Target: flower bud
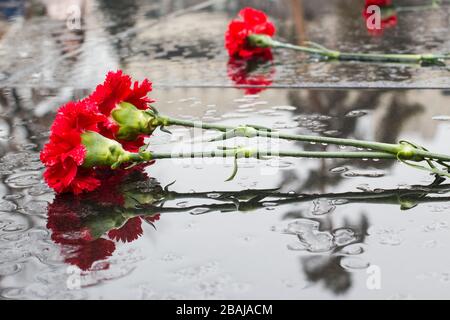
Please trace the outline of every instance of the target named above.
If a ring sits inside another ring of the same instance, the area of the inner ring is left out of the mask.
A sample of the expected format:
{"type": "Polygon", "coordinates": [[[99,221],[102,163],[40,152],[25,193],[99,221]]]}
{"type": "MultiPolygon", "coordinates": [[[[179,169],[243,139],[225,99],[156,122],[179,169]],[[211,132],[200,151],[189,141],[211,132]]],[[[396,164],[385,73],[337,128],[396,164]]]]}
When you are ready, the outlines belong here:
{"type": "Polygon", "coordinates": [[[122,145],[118,142],[114,140],[106,138],[98,133],[90,131],[85,131],[81,136],[82,144],[86,150],[86,155],[82,166],[86,168],[103,167],[110,167],[114,169],[118,168],[122,164],[130,162],[141,162],[150,160],[151,154],[147,152],[137,153],[131,153],[123,149],[122,145]]]}
{"type": "Polygon", "coordinates": [[[119,128],[115,136],[119,139],[126,140],[135,140],[139,135],[144,134],[151,134],[157,127],[156,118],[151,111],[147,110],[141,110],[137,108],[132,104],[127,102],[121,102],[111,111],[111,116],[116,123],[119,127],[119,128]]]}
{"type": "Polygon", "coordinates": [[[90,131],[87,131],[81,134],[81,138],[82,144],[86,150],[86,155],[83,163],[83,167],[91,168],[99,166],[104,166],[109,167],[126,157],[128,152],[125,151],[121,145],[121,144],[114,140],[106,138],[98,133],[90,131]]]}

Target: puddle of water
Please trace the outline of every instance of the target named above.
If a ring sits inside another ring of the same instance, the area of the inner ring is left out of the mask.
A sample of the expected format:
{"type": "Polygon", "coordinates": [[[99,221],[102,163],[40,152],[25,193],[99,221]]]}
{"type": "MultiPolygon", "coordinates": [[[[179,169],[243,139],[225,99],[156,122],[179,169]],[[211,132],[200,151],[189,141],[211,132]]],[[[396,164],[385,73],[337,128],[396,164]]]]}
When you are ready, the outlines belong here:
{"type": "MultiPolygon", "coordinates": [[[[119,188],[81,198],[56,196],[42,183],[41,168],[37,166],[38,152],[47,138],[47,130],[55,114],[52,108],[42,114],[32,107],[38,103],[51,105],[55,95],[30,89],[2,89],[2,113],[10,115],[2,128],[16,133],[2,145],[0,160],[3,170],[0,187],[0,295],[5,298],[127,298],[152,299],[185,298],[201,299],[216,298],[330,298],[334,296],[380,298],[399,296],[424,297],[445,297],[448,291],[441,280],[444,276],[428,277],[431,281],[423,282],[421,274],[446,274],[449,231],[447,186],[431,189],[425,186],[432,182],[432,177],[391,161],[368,161],[289,159],[290,165],[266,165],[260,162],[244,163],[234,182],[224,182],[232,167],[220,162],[184,164],[160,160],[146,169],[147,175],[139,173],[115,185],[119,188]],[[368,266],[378,266],[382,273],[382,290],[368,290],[366,283],[368,266]],[[167,190],[163,188],[175,181],[167,190]]],[[[242,89],[159,89],[154,95],[162,112],[174,115],[185,114],[199,120],[212,110],[222,123],[239,125],[248,119],[225,116],[241,109],[243,104],[253,104],[252,122],[267,125],[298,119],[297,126],[283,129],[287,132],[312,133],[318,130],[334,130],[338,136],[390,141],[407,138],[437,151],[446,152],[449,127],[446,122],[433,120],[434,115],[444,115],[450,98],[441,91],[267,90],[247,97],[242,89]],[[276,109],[276,115],[260,111],[276,109]],[[196,100],[196,108],[189,106],[196,100]]],[[[186,138],[192,139],[191,130],[177,130],[178,139],[168,142],[163,133],[155,134],[154,150],[165,151],[186,138]]],[[[333,147],[319,144],[306,145],[281,142],[280,149],[296,147],[311,150],[325,150],[333,147]]]]}

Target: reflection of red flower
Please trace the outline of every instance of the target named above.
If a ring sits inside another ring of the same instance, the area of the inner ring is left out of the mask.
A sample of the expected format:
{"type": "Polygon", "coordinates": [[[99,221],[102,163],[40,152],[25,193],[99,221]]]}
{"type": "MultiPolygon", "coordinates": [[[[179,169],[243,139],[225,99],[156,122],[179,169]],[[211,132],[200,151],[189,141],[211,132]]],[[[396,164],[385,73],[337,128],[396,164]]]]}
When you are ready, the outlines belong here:
{"type": "MultiPolygon", "coordinates": [[[[86,243],[82,245],[76,246],[73,251],[69,252],[66,257],[65,261],[70,264],[78,266],[81,270],[85,271],[90,270],[94,262],[106,259],[106,258],[110,257],[115,250],[115,245],[113,241],[100,238],[90,242],[86,243]]],[[[109,266],[107,264],[103,267],[107,268],[109,266]]]]}
{"type": "Polygon", "coordinates": [[[56,243],[64,246],[63,252],[66,262],[77,266],[82,270],[89,270],[96,261],[103,260],[112,255],[115,249],[115,245],[113,241],[100,238],[96,239],[93,238],[89,229],[82,224],[81,212],[74,211],[77,207],[78,199],[70,198],[63,196],[57,196],[53,203],[48,206],[48,217],[47,226],[52,232],[51,239],[56,243]]]}
{"type": "MultiPolygon", "coordinates": [[[[256,94],[264,90],[272,84],[275,71],[275,69],[271,63],[268,71],[267,68],[261,68],[261,62],[266,62],[265,58],[257,61],[253,59],[249,60],[245,59],[238,59],[230,58],[227,65],[227,70],[228,76],[236,85],[245,86],[245,94],[256,94]]],[[[271,56],[267,56],[267,60],[271,60],[271,56]]]]}
{"type": "Polygon", "coordinates": [[[46,167],[44,177],[49,186],[59,193],[66,192],[71,192],[78,194],[84,191],[90,191],[95,189],[99,185],[99,181],[93,177],[93,171],[89,169],[81,168],[86,155],[86,149],[81,143],[81,134],[86,131],[91,131],[98,132],[100,123],[107,120],[98,110],[96,106],[88,101],[82,102],[70,102],[59,109],[51,129],[49,141],[45,146],[40,155],[41,160],[46,167]]]}
{"type": "Polygon", "coordinates": [[[128,220],[122,227],[118,229],[114,229],[108,232],[108,237],[114,240],[118,241],[127,242],[131,242],[139,238],[143,233],[141,219],[140,217],[136,217],[128,220]]]}
{"type": "Polygon", "coordinates": [[[365,0],[365,4],[366,6],[373,5],[384,6],[388,6],[392,5],[392,0],[365,0]]]}
{"type": "MultiPolygon", "coordinates": [[[[147,79],[143,80],[140,85],[137,81],[133,84],[130,76],[125,75],[120,69],[116,72],[109,72],[103,84],[98,85],[95,90],[87,99],[95,102],[98,106],[101,113],[110,118],[111,111],[121,102],[127,102],[142,110],[149,109],[148,105],[155,101],[147,97],[147,95],[152,89],[152,83],[147,79]]],[[[119,128],[117,124],[111,121],[109,121],[102,127],[101,134],[107,137],[119,141],[127,151],[136,152],[144,143],[145,135],[141,135],[137,140],[131,141],[118,140],[114,137],[119,128]]]]}
{"type": "Polygon", "coordinates": [[[367,0],[363,12],[363,14],[368,32],[373,35],[381,35],[385,29],[396,26],[398,21],[396,12],[392,5],[392,0],[367,0]],[[374,24],[375,19],[374,12],[368,11],[368,6],[376,5],[380,7],[381,11],[380,23],[379,27],[371,24],[374,24]]]}
{"type": "MultiPolygon", "coordinates": [[[[122,185],[128,182],[141,181],[149,177],[143,170],[143,166],[137,166],[128,170],[117,170],[113,172],[109,170],[99,170],[97,176],[101,182],[99,188],[92,192],[74,196],[68,194],[58,195],[48,207],[48,215],[47,228],[51,230],[51,239],[56,243],[62,245],[62,252],[66,262],[77,266],[83,270],[90,270],[95,262],[106,259],[112,255],[116,247],[114,241],[130,242],[139,238],[143,233],[142,226],[142,220],[153,222],[159,219],[159,215],[145,217],[136,217],[129,219],[119,228],[111,229],[115,222],[125,219],[122,215],[121,210],[113,210],[117,208],[122,208],[125,204],[125,197],[121,190],[122,185]]],[[[108,268],[108,264],[104,264],[104,268],[108,268]]]]}
{"type": "Polygon", "coordinates": [[[157,215],[148,217],[137,217],[129,219],[121,228],[115,229],[108,232],[108,237],[113,240],[125,242],[131,242],[139,238],[143,234],[142,225],[142,221],[141,219],[145,220],[150,223],[154,223],[155,221],[159,220],[160,216],[158,213],[157,215]]]}
{"type": "Polygon", "coordinates": [[[267,35],[271,37],[275,34],[275,27],[272,22],[268,21],[268,18],[264,12],[248,7],[241,10],[238,15],[238,19],[234,19],[229,23],[228,28],[225,34],[225,46],[230,56],[233,57],[250,58],[248,57],[263,55],[270,51],[270,48],[263,48],[249,47],[247,44],[247,37],[252,34],[258,34],[267,35]]]}

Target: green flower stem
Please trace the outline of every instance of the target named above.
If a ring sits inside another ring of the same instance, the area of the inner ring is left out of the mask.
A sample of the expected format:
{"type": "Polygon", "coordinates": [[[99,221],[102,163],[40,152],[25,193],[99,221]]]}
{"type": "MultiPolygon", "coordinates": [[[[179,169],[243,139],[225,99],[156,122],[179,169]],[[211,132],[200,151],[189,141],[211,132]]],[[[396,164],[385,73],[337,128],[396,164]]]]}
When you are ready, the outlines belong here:
{"type": "Polygon", "coordinates": [[[354,53],[342,52],[328,49],[322,46],[315,44],[311,44],[311,46],[303,46],[295,45],[274,40],[270,36],[255,34],[251,34],[247,39],[249,44],[252,46],[264,48],[285,48],[303,52],[314,55],[318,55],[330,59],[361,61],[386,62],[413,63],[444,64],[441,60],[450,59],[450,56],[446,55],[422,54],[388,54],[366,53],[354,53]]]}
{"type": "Polygon", "coordinates": [[[419,63],[424,62],[435,63],[438,59],[442,59],[445,57],[440,55],[438,56],[431,54],[387,54],[365,53],[350,53],[324,49],[318,49],[302,46],[300,46],[274,41],[272,47],[277,48],[286,48],[322,56],[330,59],[334,59],[348,61],[382,62],[412,63],[419,63]]]}
{"type": "Polygon", "coordinates": [[[437,9],[441,7],[442,0],[431,0],[431,2],[432,3],[423,5],[403,6],[394,6],[394,10],[398,12],[417,11],[419,11],[431,9],[437,9]]]}
{"type": "Polygon", "coordinates": [[[165,116],[158,116],[157,117],[162,119],[156,122],[161,123],[162,123],[166,126],[173,125],[177,125],[187,127],[194,127],[209,130],[216,130],[224,132],[234,129],[236,127],[223,125],[209,123],[205,123],[200,121],[194,121],[178,119],[165,116]]]}
{"type": "Polygon", "coordinates": [[[345,146],[350,146],[358,148],[364,148],[397,154],[401,147],[399,144],[393,144],[376,142],[353,139],[348,139],[328,137],[307,135],[302,135],[282,133],[275,131],[266,131],[262,129],[256,129],[251,125],[244,125],[239,127],[222,125],[215,124],[198,121],[181,120],[169,117],[162,117],[164,118],[163,122],[167,125],[177,125],[196,128],[217,130],[223,132],[227,132],[244,128],[248,130],[240,136],[252,137],[250,136],[259,136],[271,138],[277,138],[285,140],[289,140],[306,142],[330,144],[345,146]]]}
{"type": "MultiPolygon", "coordinates": [[[[402,158],[415,160],[422,158],[443,161],[447,162],[450,161],[450,156],[431,152],[400,143],[395,144],[353,139],[318,136],[293,134],[281,133],[281,132],[259,129],[259,127],[250,125],[234,126],[220,125],[198,121],[182,120],[164,116],[158,116],[164,120],[158,120],[166,125],[178,125],[188,127],[217,130],[225,133],[223,139],[230,137],[236,136],[253,137],[258,136],[279,139],[315,143],[328,144],[367,149],[384,153],[388,153],[396,157],[401,153],[406,151],[410,154],[402,154],[402,158]],[[234,133],[234,134],[229,135],[226,133],[234,133]]],[[[343,153],[338,151],[335,157],[340,157],[343,153]]],[[[279,156],[289,156],[287,152],[279,156]]],[[[353,152],[351,157],[357,157],[353,152]]],[[[327,151],[327,154],[331,155],[333,154],[327,151]]]]}
{"type": "MultiPolygon", "coordinates": [[[[237,149],[221,150],[197,152],[177,153],[150,153],[151,160],[158,159],[183,158],[205,158],[236,157],[264,159],[267,157],[282,157],[305,158],[329,158],[352,159],[398,159],[395,155],[383,152],[337,152],[315,151],[285,151],[273,152],[261,151],[256,149],[240,148],[237,149]]],[[[144,158],[142,161],[146,161],[144,158]]]]}

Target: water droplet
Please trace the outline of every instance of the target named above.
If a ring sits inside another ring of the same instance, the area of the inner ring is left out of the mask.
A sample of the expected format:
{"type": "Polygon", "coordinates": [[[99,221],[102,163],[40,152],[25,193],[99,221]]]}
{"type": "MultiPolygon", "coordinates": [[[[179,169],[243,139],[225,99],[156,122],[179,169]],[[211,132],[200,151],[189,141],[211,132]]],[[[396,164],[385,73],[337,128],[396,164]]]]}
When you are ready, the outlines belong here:
{"type": "Polygon", "coordinates": [[[7,232],[12,232],[23,231],[27,229],[27,226],[23,224],[11,224],[9,225],[8,225],[3,228],[2,227],[2,231],[7,232]]]}
{"type": "Polygon", "coordinates": [[[337,246],[342,246],[347,245],[356,240],[356,236],[353,230],[348,228],[339,228],[341,229],[337,229],[333,230],[334,240],[337,246]]]}
{"type": "Polygon", "coordinates": [[[16,193],[14,194],[5,195],[3,198],[3,199],[8,200],[16,200],[20,199],[24,197],[23,193],[16,193]]]}
{"type": "Polygon", "coordinates": [[[319,222],[313,220],[305,219],[298,219],[288,224],[286,230],[288,233],[297,234],[301,234],[306,232],[310,232],[314,230],[318,230],[320,225],[319,222]]]}
{"type": "Polygon", "coordinates": [[[449,228],[449,223],[446,221],[433,221],[433,222],[423,227],[423,231],[426,232],[433,232],[443,230],[448,230],[449,228]]]}
{"type": "Polygon", "coordinates": [[[307,250],[307,248],[302,242],[298,241],[294,242],[293,242],[287,245],[287,249],[293,251],[303,251],[307,250]]]}
{"type": "Polygon", "coordinates": [[[332,250],[335,246],[333,240],[333,236],[328,232],[322,232],[314,231],[309,233],[299,234],[298,235],[299,240],[306,246],[308,251],[316,253],[325,252],[332,250]]]}
{"type": "Polygon", "coordinates": [[[262,205],[264,207],[272,207],[277,206],[277,203],[275,202],[263,202],[262,205]]]}
{"type": "Polygon", "coordinates": [[[22,268],[20,264],[0,264],[0,276],[9,276],[18,273],[22,268]]]}
{"type": "Polygon", "coordinates": [[[43,183],[38,185],[33,186],[27,190],[29,195],[34,196],[38,196],[50,193],[53,193],[53,191],[47,184],[43,183]]]}
{"type": "Polygon", "coordinates": [[[336,207],[333,203],[333,202],[327,199],[315,199],[313,202],[313,207],[311,211],[312,215],[323,215],[328,214],[332,212],[336,209],[336,207]]]}
{"type": "Polygon", "coordinates": [[[192,210],[191,209],[190,214],[195,215],[200,215],[205,213],[209,211],[209,208],[196,208],[192,210]]]}
{"type": "Polygon", "coordinates": [[[18,174],[15,174],[8,177],[5,181],[5,182],[9,187],[14,188],[24,188],[33,186],[41,183],[41,180],[40,173],[22,173],[18,174]]]}
{"type": "Polygon", "coordinates": [[[0,202],[0,211],[9,212],[13,211],[17,209],[17,205],[11,201],[5,200],[1,201],[0,202]]]}
{"type": "Polygon", "coordinates": [[[385,172],[380,170],[352,170],[344,173],[343,176],[348,177],[367,177],[372,178],[383,177],[385,174],[385,172]]]}
{"type": "Polygon", "coordinates": [[[340,253],[346,255],[357,255],[361,254],[365,251],[363,246],[361,244],[357,243],[353,244],[348,245],[341,249],[340,253]]]}
{"type": "Polygon", "coordinates": [[[0,296],[6,299],[20,299],[23,297],[24,293],[23,289],[21,288],[6,288],[0,291],[0,296]]]}
{"type": "Polygon", "coordinates": [[[438,243],[436,240],[428,240],[423,243],[423,247],[426,248],[433,248],[437,247],[438,243]]]}
{"type": "Polygon", "coordinates": [[[25,213],[31,215],[43,215],[47,213],[48,202],[43,200],[39,200],[35,201],[31,201],[27,202],[24,206],[25,213]]]}
{"type": "Polygon", "coordinates": [[[396,246],[400,245],[403,241],[402,237],[400,236],[398,231],[390,230],[379,230],[378,232],[379,238],[378,242],[383,245],[396,246]]]}
{"type": "Polygon", "coordinates": [[[336,168],[331,168],[329,171],[333,173],[342,173],[348,171],[348,168],[346,167],[334,167],[336,168]]]}
{"type": "Polygon", "coordinates": [[[294,106],[273,106],[272,109],[277,110],[292,111],[296,110],[296,107],[294,106]]]}
{"type": "Polygon", "coordinates": [[[434,116],[433,115],[432,120],[443,121],[450,121],[450,116],[446,115],[437,115],[439,116],[434,116]]]}
{"type": "Polygon", "coordinates": [[[181,207],[179,208],[183,208],[187,206],[188,202],[189,201],[182,201],[177,203],[176,202],[176,206],[181,207]]]}
{"type": "Polygon", "coordinates": [[[340,265],[345,269],[350,270],[358,270],[367,269],[370,265],[371,264],[367,261],[358,257],[342,257],[340,261],[340,265]]]}
{"type": "Polygon", "coordinates": [[[266,166],[283,169],[290,168],[293,164],[292,162],[285,160],[281,160],[277,158],[274,158],[267,162],[266,161],[266,166]]]}

